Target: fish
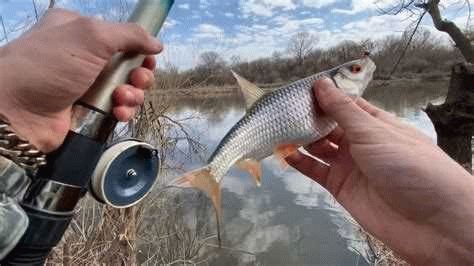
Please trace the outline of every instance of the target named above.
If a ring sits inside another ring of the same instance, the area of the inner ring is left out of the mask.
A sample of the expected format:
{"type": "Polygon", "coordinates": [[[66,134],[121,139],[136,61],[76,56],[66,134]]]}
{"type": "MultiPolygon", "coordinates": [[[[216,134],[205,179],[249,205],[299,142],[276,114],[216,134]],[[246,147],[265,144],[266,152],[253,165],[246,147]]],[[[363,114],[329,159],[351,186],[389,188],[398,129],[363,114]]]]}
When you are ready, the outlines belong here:
{"type": "Polygon", "coordinates": [[[261,160],[273,155],[277,157],[283,165],[286,165],[285,158],[295,152],[301,147],[323,138],[336,128],[337,124],[334,120],[318,111],[312,88],[315,81],[325,77],[332,79],[336,86],[347,94],[353,96],[361,96],[371,80],[376,68],[375,63],[365,54],[362,58],[348,62],[336,67],[305,78],[267,92],[251,82],[232,71],[232,73],[240,87],[246,104],[246,113],[227,133],[208,160],[207,165],[175,179],[174,184],[179,187],[189,187],[198,189],[206,193],[211,200],[215,210],[217,223],[219,244],[220,240],[221,194],[220,183],[231,167],[235,166],[246,171],[255,178],[256,185],[260,187],[262,180],[262,173],[261,160]]]}

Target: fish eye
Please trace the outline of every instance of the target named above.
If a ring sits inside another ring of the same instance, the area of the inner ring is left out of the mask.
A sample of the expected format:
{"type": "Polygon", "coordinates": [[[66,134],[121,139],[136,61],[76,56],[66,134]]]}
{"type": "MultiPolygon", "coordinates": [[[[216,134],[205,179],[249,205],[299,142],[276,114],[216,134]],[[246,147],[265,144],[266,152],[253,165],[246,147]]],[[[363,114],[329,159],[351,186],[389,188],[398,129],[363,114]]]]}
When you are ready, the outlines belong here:
{"type": "Polygon", "coordinates": [[[355,74],[361,72],[362,68],[362,66],[358,64],[352,64],[350,68],[351,72],[355,74]]]}

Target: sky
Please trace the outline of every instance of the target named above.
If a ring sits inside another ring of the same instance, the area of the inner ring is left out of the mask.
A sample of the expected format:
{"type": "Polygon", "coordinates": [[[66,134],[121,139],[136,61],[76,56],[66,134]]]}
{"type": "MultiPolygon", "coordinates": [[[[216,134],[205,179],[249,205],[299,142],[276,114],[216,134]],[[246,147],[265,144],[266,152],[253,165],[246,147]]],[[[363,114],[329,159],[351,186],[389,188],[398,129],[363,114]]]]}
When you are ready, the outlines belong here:
{"type": "MultiPolygon", "coordinates": [[[[276,51],[286,54],[286,48],[291,37],[298,32],[308,31],[319,39],[315,47],[328,48],[344,40],[360,41],[368,38],[379,39],[392,34],[400,35],[408,26],[413,25],[413,19],[406,13],[395,16],[382,14],[379,10],[392,6],[398,0],[226,0],[176,0],[160,37],[165,46],[165,50],[159,58],[160,65],[171,64],[182,70],[191,68],[199,63],[199,55],[206,51],[217,51],[226,61],[237,55],[242,61],[271,56],[276,51]]],[[[91,15],[103,18],[116,17],[123,13],[118,7],[118,2],[127,1],[127,7],[133,7],[135,0],[57,0],[57,6],[75,10],[85,15],[91,15]],[[102,3],[99,7],[95,3],[102,3]]],[[[3,17],[8,30],[18,28],[18,21],[29,20],[34,23],[34,11],[31,0],[0,0],[0,13],[3,17]]],[[[464,0],[441,0],[443,16],[454,21],[463,29],[468,25],[468,9],[464,0]]],[[[433,38],[439,38],[444,43],[449,44],[448,36],[435,30],[430,17],[426,16],[422,23],[423,28],[432,31],[433,38]]],[[[45,9],[48,0],[37,0],[40,12],[45,9]]],[[[20,31],[8,34],[12,40],[20,31]]],[[[0,40],[3,34],[0,29],[0,40]]]]}

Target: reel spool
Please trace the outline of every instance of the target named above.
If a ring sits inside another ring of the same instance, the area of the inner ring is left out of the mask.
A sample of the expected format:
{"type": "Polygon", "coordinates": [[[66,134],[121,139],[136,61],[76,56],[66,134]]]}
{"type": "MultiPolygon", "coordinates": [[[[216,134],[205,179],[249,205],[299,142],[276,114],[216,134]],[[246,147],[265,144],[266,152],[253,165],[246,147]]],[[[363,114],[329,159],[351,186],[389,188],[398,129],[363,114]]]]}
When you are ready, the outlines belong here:
{"type": "Polygon", "coordinates": [[[158,152],[152,145],[136,140],[125,140],[109,147],[102,155],[94,171],[91,181],[91,191],[96,199],[106,204],[115,208],[125,208],[133,206],[142,200],[151,190],[159,174],[160,164],[158,152]]]}

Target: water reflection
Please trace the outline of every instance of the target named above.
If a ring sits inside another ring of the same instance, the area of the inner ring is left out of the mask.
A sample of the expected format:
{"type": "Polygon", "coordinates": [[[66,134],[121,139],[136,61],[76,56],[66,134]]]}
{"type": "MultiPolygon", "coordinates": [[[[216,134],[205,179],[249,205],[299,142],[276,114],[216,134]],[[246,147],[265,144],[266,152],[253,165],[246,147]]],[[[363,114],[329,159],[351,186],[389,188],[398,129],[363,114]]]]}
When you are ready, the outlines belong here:
{"type": "MultiPolygon", "coordinates": [[[[232,169],[223,181],[223,207],[224,211],[223,244],[230,249],[209,250],[207,254],[210,264],[277,264],[281,265],[302,264],[365,265],[372,255],[358,226],[341,206],[330,195],[314,182],[291,169],[282,169],[279,163],[270,157],[263,161],[263,183],[261,188],[256,188],[253,179],[245,173],[232,169]]],[[[191,97],[181,97],[173,99],[175,103],[171,115],[176,117],[185,116],[193,112],[198,114],[202,119],[189,122],[193,132],[208,147],[203,157],[207,158],[224,135],[244,114],[243,103],[238,94],[231,94],[195,99],[191,97]]],[[[386,110],[397,114],[409,123],[413,124],[435,140],[436,136],[431,122],[421,109],[430,101],[440,100],[445,91],[445,80],[432,83],[418,83],[403,87],[398,84],[369,89],[365,96],[370,101],[386,110]]],[[[204,165],[202,161],[196,159],[187,161],[185,168],[189,170],[204,165]]]]}

